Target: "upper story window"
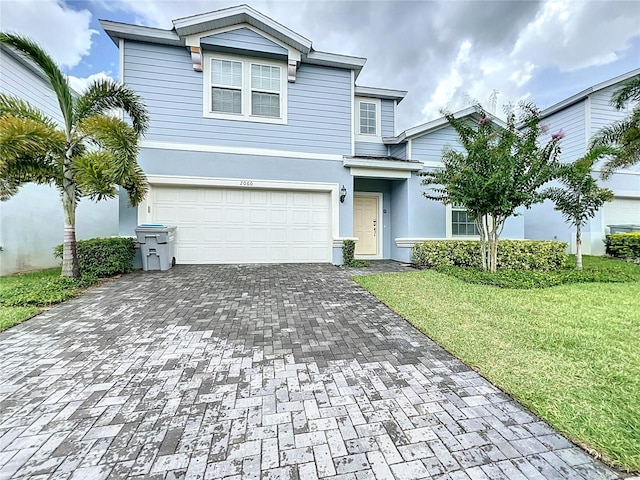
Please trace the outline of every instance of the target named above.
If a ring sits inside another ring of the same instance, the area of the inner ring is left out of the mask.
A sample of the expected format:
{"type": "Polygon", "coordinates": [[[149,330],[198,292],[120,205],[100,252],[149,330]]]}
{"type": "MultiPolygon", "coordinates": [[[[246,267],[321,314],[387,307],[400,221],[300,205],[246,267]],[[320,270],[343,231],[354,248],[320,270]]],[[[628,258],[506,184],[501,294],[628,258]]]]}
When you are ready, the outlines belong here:
{"type": "Polygon", "coordinates": [[[242,62],[231,61],[218,59],[211,59],[211,112],[241,114],[242,110],[242,72],[243,66],[242,62]]]}
{"type": "Polygon", "coordinates": [[[204,74],[205,86],[203,112],[205,117],[218,118],[269,123],[286,123],[286,69],[277,62],[261,59],[251,59],[220,54],[212,54],[206,57],[204,74]]]}
{"type": "Polygon", "coordinates": [[[257,115],[278,118],[280,117],[280,92],[281,68],[273,66],[256,64],[251,64],[251,111],[252,115],[257,115]]]}
{"type": "Polygon", "coordinates": [[[360,134],[366,134],[375,135],[377,130],[376,123],[376,105],[375,103],[360,101],[360,134]]]}
{"type": "Polygon", "coordinates": [[[356,97],[355,104],[355,115],[354,126],[356,137],[356,141],[363,142],[371,142],[382,143],[381,124],[381,99],[361,98],[356,97]]]}

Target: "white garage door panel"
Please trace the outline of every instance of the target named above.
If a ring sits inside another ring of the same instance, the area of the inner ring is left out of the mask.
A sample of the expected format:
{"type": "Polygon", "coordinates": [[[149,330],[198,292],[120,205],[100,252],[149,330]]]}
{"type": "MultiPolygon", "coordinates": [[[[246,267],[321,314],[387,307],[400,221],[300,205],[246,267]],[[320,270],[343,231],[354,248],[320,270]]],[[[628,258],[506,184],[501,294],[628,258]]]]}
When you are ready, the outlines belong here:
{"type": "Polygon", "coordinates": [[[178,263],[252,263],[275,262],[326,262],[331,261],[330,194],[326,192],[270,191],[271,190],[153,186],[150,193],[152,222],[177,226],[176,239],[176,259],[178,263]]]}
{"type": "Polygon", "coordinates": [[[605,225],[632,224],[640,224],[640,199],[628,199],[618,198],[604,205],[604,221],[605,225]]]}

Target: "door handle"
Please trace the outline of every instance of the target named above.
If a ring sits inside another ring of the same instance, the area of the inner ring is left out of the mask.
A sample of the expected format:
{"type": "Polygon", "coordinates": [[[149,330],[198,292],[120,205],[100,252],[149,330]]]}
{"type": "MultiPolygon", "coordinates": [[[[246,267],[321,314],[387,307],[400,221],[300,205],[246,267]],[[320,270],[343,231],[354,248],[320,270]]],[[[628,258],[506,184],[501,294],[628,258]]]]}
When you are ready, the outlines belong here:
{"type": "Polygon", "coordinates": [[[375,218],[373,221],[373,236],[376,236],[377,225],[377,221],[375,218]]]}

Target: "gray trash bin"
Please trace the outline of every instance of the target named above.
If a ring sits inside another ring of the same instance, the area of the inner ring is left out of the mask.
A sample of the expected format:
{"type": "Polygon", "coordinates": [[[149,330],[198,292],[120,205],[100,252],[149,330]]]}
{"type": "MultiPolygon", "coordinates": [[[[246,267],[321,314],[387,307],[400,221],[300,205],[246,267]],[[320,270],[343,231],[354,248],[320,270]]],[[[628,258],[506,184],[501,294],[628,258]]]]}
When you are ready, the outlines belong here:
{"type": "Polygon", "coordinates": [[[135,229],[138,242],[140,243],[140,250],[141,252],[143,271],[157,270],[164,271],[170,269],[175,263],[175,237],[176,227],[154,224],[142,224],[135,229]]]}

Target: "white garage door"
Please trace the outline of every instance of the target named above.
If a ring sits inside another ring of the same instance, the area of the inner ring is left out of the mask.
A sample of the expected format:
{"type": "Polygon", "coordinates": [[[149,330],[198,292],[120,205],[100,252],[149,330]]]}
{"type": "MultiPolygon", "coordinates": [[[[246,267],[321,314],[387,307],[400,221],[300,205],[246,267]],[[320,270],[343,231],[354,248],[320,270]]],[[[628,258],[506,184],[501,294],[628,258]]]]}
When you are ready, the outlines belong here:
{"type": "Polygon", "coordinates": [[[640,225],[640,199],[629,199],[617,198],[612,201],[604,205],[604,224],[608,225],[631,224],[640,225]]]}
{"type": "Polygon", "coordinates": [[[331,258],[330,196],[328,192],[313,192],[249,189],[229,189],[221,188],[152,186],[150,193],[151,218],[153,222],[177,226],[176,239],[176,262],[184,264],[329,262],[331,258]]]}

